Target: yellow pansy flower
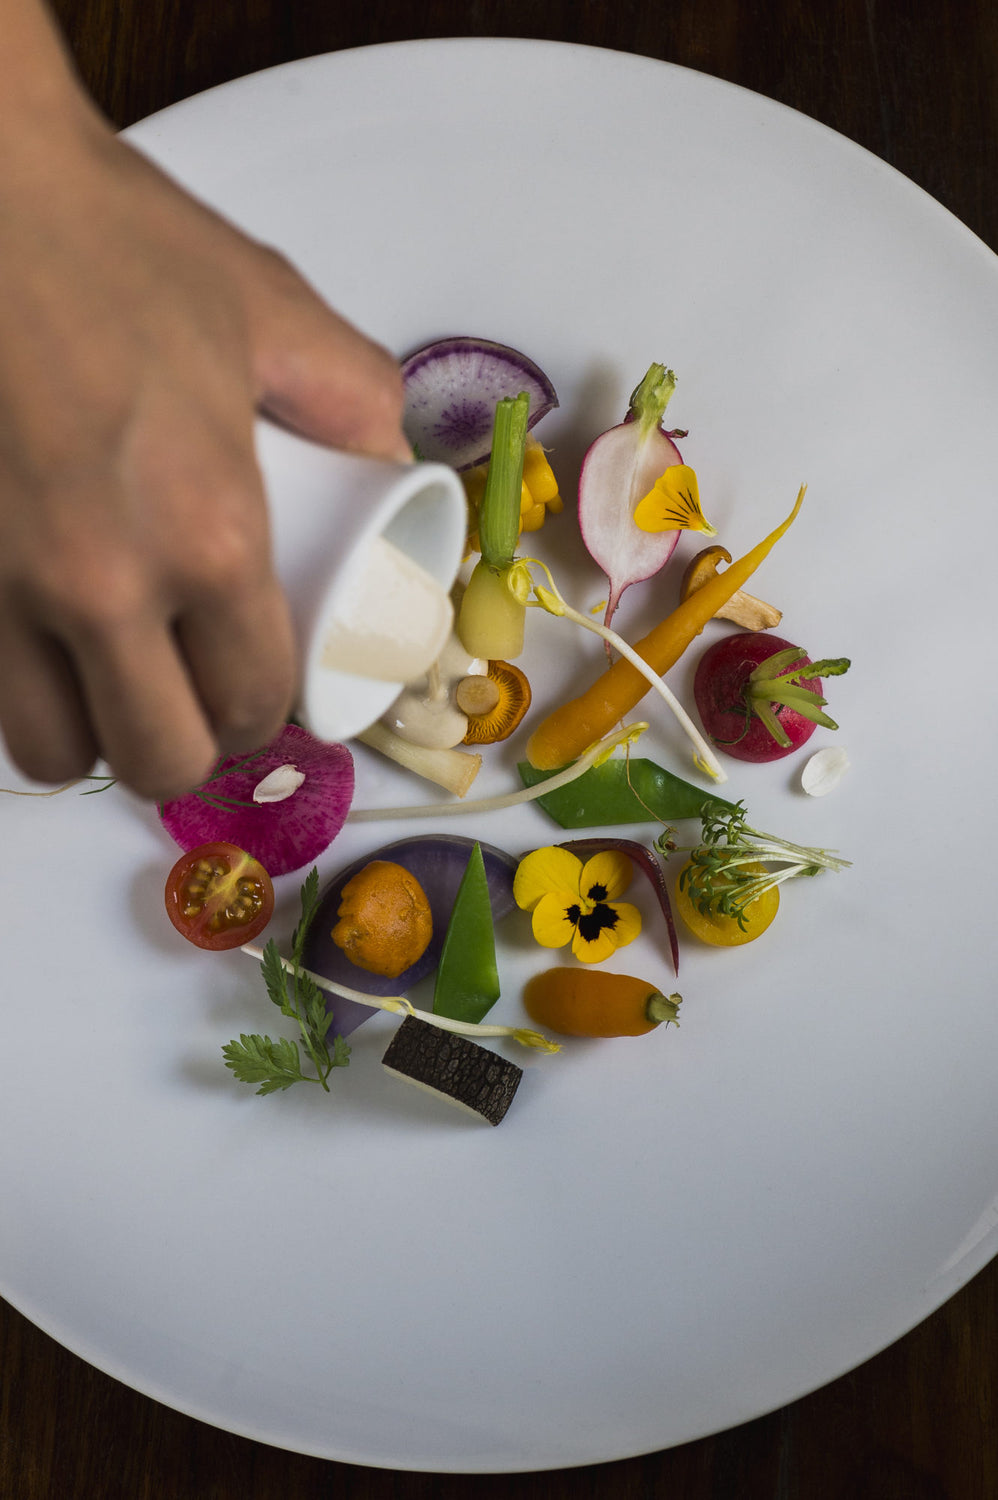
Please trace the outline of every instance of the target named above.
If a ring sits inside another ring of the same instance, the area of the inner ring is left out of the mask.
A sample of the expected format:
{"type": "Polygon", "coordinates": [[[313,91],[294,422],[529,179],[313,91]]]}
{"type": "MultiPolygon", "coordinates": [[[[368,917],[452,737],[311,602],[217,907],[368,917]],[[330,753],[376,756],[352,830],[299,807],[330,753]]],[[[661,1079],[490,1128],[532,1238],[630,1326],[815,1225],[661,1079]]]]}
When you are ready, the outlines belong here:
{"type": "Polygon", "coordinates": [[[681,464],[668,467],[634,509],[634,519],[639,529],[648,532],[660,532],[668,530],[689,530],[700,531],[711,536],[716,535],[716,529],[705,519],[701,505],[696,473],[689,465],[681,464]]]}
{"type": "Polygon", "coordinates": [[[520,862],[514,880],[514,897],[518,906],[531,913],[534,938],[544,947],[555,948],[571,943],[574,956],[587,963],[600,962],[637,937],[642,927],[638,908],[617,899],[628,887],[633,872],[630,859],[618,851],[604,850],[583,863],[575,854],[553,845],[530,853],[520,862]]]}

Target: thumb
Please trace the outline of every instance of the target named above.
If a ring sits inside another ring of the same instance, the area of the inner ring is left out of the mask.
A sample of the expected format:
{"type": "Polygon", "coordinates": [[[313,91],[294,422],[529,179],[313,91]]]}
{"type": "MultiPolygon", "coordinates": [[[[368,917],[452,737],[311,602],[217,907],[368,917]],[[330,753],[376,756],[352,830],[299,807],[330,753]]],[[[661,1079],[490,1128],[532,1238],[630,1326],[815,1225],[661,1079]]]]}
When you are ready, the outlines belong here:
{"type": "Polygon", "coordinates": [[[256,246],[257,254],[250,268],[246,290],[252,361],[259,411],[301,435],[328,446],[396,461],[411,461],[412,451],[402,432],[403,387],[398,363],[391,354],[333,311],[295,269],[278,253],[256,246]]]}

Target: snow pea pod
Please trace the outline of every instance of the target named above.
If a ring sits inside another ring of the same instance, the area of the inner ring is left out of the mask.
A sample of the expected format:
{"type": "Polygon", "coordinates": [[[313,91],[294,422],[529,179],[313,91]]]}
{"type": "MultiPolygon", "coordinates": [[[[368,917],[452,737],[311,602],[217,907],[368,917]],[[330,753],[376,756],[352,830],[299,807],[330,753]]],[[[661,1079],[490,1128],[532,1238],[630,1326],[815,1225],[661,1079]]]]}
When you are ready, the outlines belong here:
{"type": "Polygon", "coordinates": [[[477,842],[472,850],[455,899],[437,970],[433,1004],[435,1014],[466,1022],[479,1023],[499,997],[500,989],[495,949],[493,918],[488,885],[481,847],[477,842]]]}
{"type": "MultiPolygon", "coordinates": [[[[579,828],[659,821],[668,824],[682,819],[699,817],[708,802],[730,811],[732,805],[717,796],[715,792],[689,783],[647,758],[612,759],[590,769],[571,783],[538,799],[538,803],[562,828],[579,828]]],[[[554,773],[538,770],[525,761],[517,766],[523,785],[532,787],[554,773]]]]}

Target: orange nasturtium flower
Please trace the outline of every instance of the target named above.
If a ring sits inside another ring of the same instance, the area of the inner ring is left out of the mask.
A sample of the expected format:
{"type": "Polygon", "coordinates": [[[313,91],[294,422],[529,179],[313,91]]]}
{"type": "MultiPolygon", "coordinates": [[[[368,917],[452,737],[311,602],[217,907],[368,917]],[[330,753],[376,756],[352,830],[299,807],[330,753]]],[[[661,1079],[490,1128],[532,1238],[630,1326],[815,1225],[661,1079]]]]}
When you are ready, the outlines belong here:
{"type": "Polygon", "coordinates": [[[585,962],[600,962],[634,939],[641,930],[641,916],[636,906],[616,900],[628,887],[633,872],[630,859],[617,851],[602,851],[584,863],[569,851],[552,846],[533,851],[520,862],[514,880],[514,896],[518,906],[532,913],[533,936],[543,947],[556,948],[571,943],[574,956],[585,962]]]}

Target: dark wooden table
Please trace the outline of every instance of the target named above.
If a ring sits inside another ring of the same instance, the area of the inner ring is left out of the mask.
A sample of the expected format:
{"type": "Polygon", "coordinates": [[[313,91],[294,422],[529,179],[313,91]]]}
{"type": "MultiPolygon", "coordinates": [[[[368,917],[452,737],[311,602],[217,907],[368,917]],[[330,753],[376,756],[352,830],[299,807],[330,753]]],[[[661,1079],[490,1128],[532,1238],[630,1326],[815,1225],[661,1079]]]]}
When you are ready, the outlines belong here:
{"type": "MultiPolygon", "coordinates": [[[[158,1405],[101,1375],[0,1303],[0,1500],[319,1500],[413,1500],[516,1497],[550,1500],[673,1496],[688,1500],[863,1500],[990,1500],[998,1495],[998,1273],[997,1260],[924,1324],[856,1371],[780,1411],[718,1436],[638,1459],[583,1469],[524,1476],[467,1477],[397,1474],[312,1460],[227,1435],[158,1405]]],[[[648,0],[426,0],[419,6],[397,0],[56,0],[56,7],[87,83],[109,116],[121,127],[202,88],[300,56],[382,41],[449,35],[516,35],[582,42],[651,55],[726,78],[804,111],[877,153],[925,188],[998,250],[998,6],[987,0],[648,0]]]]}

